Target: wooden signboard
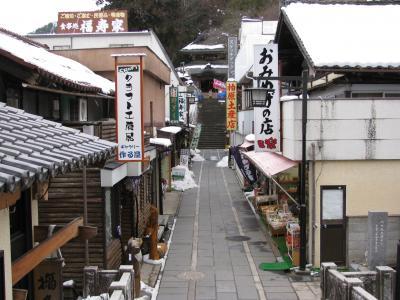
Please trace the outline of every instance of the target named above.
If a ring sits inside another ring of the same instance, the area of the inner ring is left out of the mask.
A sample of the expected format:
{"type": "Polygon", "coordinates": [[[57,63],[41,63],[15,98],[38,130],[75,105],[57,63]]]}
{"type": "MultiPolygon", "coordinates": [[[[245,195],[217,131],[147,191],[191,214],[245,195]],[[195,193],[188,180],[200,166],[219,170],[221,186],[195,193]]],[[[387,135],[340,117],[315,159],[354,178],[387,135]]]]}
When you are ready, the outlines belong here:
{"type": "Polygon", "coordinates": [[[49,258],[45,260],[34,269],[34,292],[35,300],[54,300],[63,299],[62,266],[63,259],[53,258],[49,258]]]}

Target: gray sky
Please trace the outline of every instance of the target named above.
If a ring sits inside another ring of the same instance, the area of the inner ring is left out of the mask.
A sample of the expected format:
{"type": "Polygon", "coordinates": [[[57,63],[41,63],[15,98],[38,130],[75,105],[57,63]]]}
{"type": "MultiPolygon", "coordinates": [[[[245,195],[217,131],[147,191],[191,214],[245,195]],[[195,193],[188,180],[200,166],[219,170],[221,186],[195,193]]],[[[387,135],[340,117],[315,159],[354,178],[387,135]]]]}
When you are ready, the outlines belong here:
{"type": "Polygon", "coordinates": [[[21,34],[26,34],[33,31],[38,28],[51,22],[57,21],[58,13],[60,11],[92,11],[98,9],[95,4],[96,0],[11,0],[0,4],[0,26],[14,32],[21,34]]]}

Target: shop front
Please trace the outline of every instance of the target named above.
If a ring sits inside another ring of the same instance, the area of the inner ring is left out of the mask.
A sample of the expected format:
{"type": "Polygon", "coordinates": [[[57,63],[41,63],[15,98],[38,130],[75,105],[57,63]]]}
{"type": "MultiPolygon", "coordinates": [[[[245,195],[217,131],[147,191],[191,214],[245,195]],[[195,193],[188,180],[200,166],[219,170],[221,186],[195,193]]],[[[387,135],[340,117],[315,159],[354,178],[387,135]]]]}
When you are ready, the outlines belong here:
{"type": "Polygon", "coordinates": [[[255,211],[257,212],[266,225],[268,232],[279,250],[281,255],[288,265],[299,266],[300,228],[299,224],[298,197],[298,163],[276,153],[266,152],[242,151],[244,158],[249,160],[251,164],[255,167],[257,175],[257,181],[253,184],[254,190],[248,194],[248,198],[255,211]]]}

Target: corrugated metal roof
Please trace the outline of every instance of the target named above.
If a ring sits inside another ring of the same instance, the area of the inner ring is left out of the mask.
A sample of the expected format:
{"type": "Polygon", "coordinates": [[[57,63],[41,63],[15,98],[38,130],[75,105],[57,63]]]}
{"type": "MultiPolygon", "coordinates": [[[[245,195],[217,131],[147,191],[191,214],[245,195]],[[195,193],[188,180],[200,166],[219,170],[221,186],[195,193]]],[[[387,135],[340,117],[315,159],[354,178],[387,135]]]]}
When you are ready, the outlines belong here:
{"type": "Polygon", "coordinates": [[[13,192],[18,188],[25,189],[31,186],[34,181],[42,181],[47,180],[49,176],[55,176],[60,173],[63,173],[106,158],[111,156],[117,144],[100,139],[97,137],[81,133],[77,130],[63,126],[62,124],[43,119],[42,117],[26,113],[22,110],[12,108],[0,102],[0,192],[13,192]]]}

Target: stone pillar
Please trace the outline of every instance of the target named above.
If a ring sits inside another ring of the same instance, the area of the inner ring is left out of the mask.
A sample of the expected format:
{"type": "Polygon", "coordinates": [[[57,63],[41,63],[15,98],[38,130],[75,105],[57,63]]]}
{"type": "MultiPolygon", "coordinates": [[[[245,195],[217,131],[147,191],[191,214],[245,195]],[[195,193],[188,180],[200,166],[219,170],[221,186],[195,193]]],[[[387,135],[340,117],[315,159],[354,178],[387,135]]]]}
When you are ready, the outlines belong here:
{"type": "Polygon", "coordinates": [[[112,294],[113,294],[114,291],[122,291],[125,300],[132,300],[131,293],[132,289],[131,284],[131,274],[129,273],[123,273],[119,281],[115,281],[111,283],[111,285],[109,289],[109,293],[112,294]]]}
{"type": "Polygon", "coordinates": [[[363,282],[358,278],[345,278],[344,282],[346,285],[346,296],[344,300],[351,300],[352,298],[352,291],[353,287],[363,287],[363,282]]]}
{"type": "Polygon", "coordinates": [[[337,265],[334,263],[331,262],[321,263],[321,286],[322,294],[321,298],[325,300],[327,296],[327,281],[328,271],[331,270],[337,270],[337,265]]]}
{"type": "Polygon", "coordinates": [[[381,266],[386,264],[385,261],[386,256],[387,240],[388,212],[374,212],[368,211],[368,254],[367,261],[369,270],[374,270],[376,266],[381,266]]]}
{"type": "Polygon", "coordinates": [[[381,299],[390,300],[394,300],[395,298],[395,283],[396,271],[390,267],[386,266],[377,266],[376,269],[377,273],[376,282],[376,298],[381,299]]]}
{"type": "Polygon", "coordinates": [[[98,280],[98,267],[96,266],[86,266],[88,267],[84,267],[83,282],[83,297],[85,298],[89,296],[92,296],[97,294],[98,280]]]}
{"type": "MultiPolygon", "coordinates": [[[[135,273],[133,265],[121,265],[119,269],[119,271],[122,278],[123,273],[129,273],[130,275],[131,282],[130,285],[130,292],[129,290],[130,295],[130,299],[133,299],[139,296],[135,296],[136,285],[135,282],[135,273]]],[[[140,293],[140,281],[139,283],[139,295],[140,293]]]]}
{"type": "Polygon", "coordinates": [[[114,291],[111,296],[110,300],[125,300],[125,298],[122,291],[118,290],[116,291],[114,291]]]}

